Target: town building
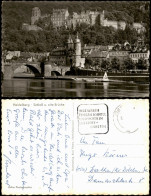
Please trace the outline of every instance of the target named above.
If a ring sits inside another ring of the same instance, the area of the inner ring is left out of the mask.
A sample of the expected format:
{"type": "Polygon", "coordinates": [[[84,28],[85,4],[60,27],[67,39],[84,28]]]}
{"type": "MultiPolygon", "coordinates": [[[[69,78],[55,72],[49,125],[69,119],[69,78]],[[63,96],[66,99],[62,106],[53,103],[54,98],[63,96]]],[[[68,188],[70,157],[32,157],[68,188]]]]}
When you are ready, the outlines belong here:
{"type": "Polygon", "coordinates": [[[56,48],[52,50],[52,51],[49,56],[49,60],[50,64],[58,66],[60,65],[65,66],[66,64],[66,51],[65,47],[62,47],[60,46],[56,48]]]}
{"type": "Polygon", "coordinates": [[[90,55],[93,51],[98,51],[96,50],[103,51],[108,51],[109,50],[109,46],[97,45],[87,45],[85,44],[82,50],[83,51],[83,55],[86,57],[90,55]]]}
{"type": "Polygon", "coordinates": [[[14,56],[15,57],[18,57],[16,58],[20,57],[21,53],[20,51],[5,51],[4,55],[3,53],[4,61],[5,62],[6,61],[7,62],[12,60],[14,56]]]}
{"type": "Polygon", "coordinates": [[[114,58],[118,59],[121,66],[124,65],[124,61],[129,58],[135,63],[137,63],[140,58],[142,58],[145,60],[146,60],[147,65],[149,68],[149,62],[150,52],[144,44],[142,39],[138,39],[137,43],[133,46],[130,45],[127,41],[123,44],[119,44],[117,43],[112,46],[84,46],[83,49],[83,55],[87,58],[91,59],[92,61],[99,62],[100,65],[103,61],[104,60],[108,60],[110,63],[114,58]]]}
{"type": "Polygon", "coordinates": [[[135,64],[136,63],[137,63],[140,58],[144,59],[145,61],[146,59],[146,62],[149,66],[149,58],[150,54],[149,50],[145,50],[141,49],[143,50],[138,49],[138,50],[130,52],[129,56],[135,64]]]}
{"type": "Polygon", "coordinates": [[[144,59],[146,62],[148,67],[150,62],[149,61],[150,56],[150,52],[146,45],[145,46],[144,39],[140,37],[139,37],[136,43],[134,44],[136,45],[133,45],[130,53],[129,56],[134,63],[136,63],[140,60],[138,59],[144,59]]]}
{"type": "Polygon", "coordinates": [[[91,59],[93,61],[94,59],[95,62],[99,62],[99,65],[97,65],[95,65],[94,69],[99,69],[99,66],[100,64],[101,65],[104,60],[108,60],[109,58],[109,52],[108,51],[94,50],[93,49],[92,53],[87,56],[87,58],[91,59]]]}
{"type": "Polygon", "coordinates": [[[129,48],[125,43],[124,45],[118,44],[114,44],[116,45],[112,48],[113,49],[109,51],[109,59],[111,63],[112,59],[117,58],[119,61],[121,65],[124,61],[125,60],[129,57],[130,50],[130,46],[129,48]]]}

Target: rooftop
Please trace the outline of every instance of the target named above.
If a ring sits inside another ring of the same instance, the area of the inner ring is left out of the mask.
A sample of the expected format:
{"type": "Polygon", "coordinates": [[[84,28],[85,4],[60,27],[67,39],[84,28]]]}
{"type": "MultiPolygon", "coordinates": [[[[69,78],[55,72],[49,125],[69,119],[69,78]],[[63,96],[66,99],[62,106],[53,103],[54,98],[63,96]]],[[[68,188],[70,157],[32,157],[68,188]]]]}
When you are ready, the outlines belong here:
{"type": "Polygon", "coordinates": [[[104,51],[108,50],[108,46],[98,45],[85,45],[83,48],[84,50],[97,49],[104,51]]]}
{"type": "Polygon", "coordinates": [[[53,52],[60,51],[64,51],[65,49],[65,47],[61,46],[56,47],[58,48],[53,49],[53,52]]]}
{"type": "Polygon", "coordinates": [[[88,55],[88,57],[93,58],[106,58],[108,54],[108,52],[106,51],[94,50],[96,51],[92,51],[91,54],[88,55]]]}

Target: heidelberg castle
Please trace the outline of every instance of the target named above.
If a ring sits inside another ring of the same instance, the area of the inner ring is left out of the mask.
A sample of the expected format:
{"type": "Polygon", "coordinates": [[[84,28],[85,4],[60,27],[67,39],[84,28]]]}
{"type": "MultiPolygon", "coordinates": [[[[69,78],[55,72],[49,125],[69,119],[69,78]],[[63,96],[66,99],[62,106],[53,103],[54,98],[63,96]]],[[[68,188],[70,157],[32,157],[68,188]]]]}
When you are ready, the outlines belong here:
{"type": "MultiPolygon", "coordinates": [[[[23,23],[22,28],[25,30],[43,30],[35,24],[40,19],[46,18],[47,17],[51,17],[51,19],[53,26],[57,28],[60,27],[64,26],[67,28],[74,28],[79,24],[83,23],[87,24],[91,26],[95,25],[97,18],[101,26],[113,27],[115,29],[122,29],[124,30],[126,26],[126,22],[124,21],[119,21],[107,20],[109,19],[105,18],[105,14],[104,11],[93,11],[85,10],[87,11],[82,11],[79,14],[75,12],[74,11],[72,15],[69,14],[68,9],[53,9],[53,12],[51,16],[50,15],[50,14],[41,15],[41,11],[38,7],[34,7],[32,10],[31,23],[31,25],[27,24],[28,23],[23,23]]],[[[136,29],[138,33],[145,31],[144,25],[141,23],[133,23],[132,26],[132,28],[136,29]]]]}

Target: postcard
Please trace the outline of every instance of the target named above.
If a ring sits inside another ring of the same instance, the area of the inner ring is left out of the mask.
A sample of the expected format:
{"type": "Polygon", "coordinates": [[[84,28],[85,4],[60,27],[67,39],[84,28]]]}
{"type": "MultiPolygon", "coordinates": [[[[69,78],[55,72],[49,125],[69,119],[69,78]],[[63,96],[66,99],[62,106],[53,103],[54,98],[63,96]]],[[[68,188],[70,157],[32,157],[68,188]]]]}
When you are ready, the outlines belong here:
{"type": "Polygon", "coordinates": [[[7,98],[69,98],[100,98],[104,97],[109,98],[138,97],[149,98],[150,64],[150,1],[112,1],[35,1],[18,1],[2,1],[2,68],[1,75],[2,97],[7,98]]]}
{"type": "Polygon", "coordinates": [[[149,194],[149,99],[117,99],[113,100],[109,99],[103,99],[59,100],[51,99],[43,100],[27,99],[23,100],[19,99],[6,100],[2,100],[2,194],[7,195],[24,195],[47,194],[51,195],[64,194],[109,194],[113,195],[120,194],[124,195],[139,194],[144,195],[149,194]]]}

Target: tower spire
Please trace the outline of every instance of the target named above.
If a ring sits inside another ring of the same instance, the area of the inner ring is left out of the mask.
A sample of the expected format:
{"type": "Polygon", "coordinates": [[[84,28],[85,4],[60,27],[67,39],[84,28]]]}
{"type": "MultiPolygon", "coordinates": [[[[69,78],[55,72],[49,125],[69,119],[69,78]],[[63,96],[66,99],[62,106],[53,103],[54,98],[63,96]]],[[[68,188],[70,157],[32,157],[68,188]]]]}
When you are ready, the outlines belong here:
{"type": "Polygon", "coordinates": [[[68,43],[73,43],[73,41],[70,33],[69,32],[68,43]]]}

